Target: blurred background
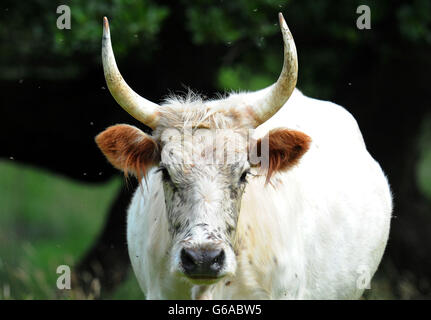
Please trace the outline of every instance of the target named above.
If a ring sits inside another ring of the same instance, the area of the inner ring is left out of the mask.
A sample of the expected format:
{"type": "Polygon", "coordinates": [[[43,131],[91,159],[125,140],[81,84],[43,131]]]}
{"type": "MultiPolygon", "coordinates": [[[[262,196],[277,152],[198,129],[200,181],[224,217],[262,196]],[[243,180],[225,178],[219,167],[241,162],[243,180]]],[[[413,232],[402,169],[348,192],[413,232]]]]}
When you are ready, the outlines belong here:
{"type": "Polygon", "coordinates": [[[398,1],[354,1],[264,0],[134,1],[128,0],[18,1],[2,0],[0,9],[0,299],[75,299],[79,298],[136,299],[144,298],[130,269],[125,240],[125,211],[136,183],[126,184],[120,173],[111,168],[94,143],[94,136],[108,126],[117,123],[130,123],[150,132],[126,114],[116,103],[105,86],[100,54],[103,15],[109,17],[113,44],[120,70],[131,87],[150,100],[160,102],[169,92],[182,93],[189,87],[210,98],[226,90],[257,90],[277,80],[282,65],[282,39],[279,30],[277,12],[283,13],[295,39],[299,58],[299,78],[297,87],[307,95],[341,104],[357,118],[371,155],[381,164],[391,183],[395,205],[391,234],[381,266],[365,295],[366,299],[419,299],[431,297],[431,6],[430,0],[398,1]],[[73,290],[57,290],[57,265],[70,265],[73,272],[73,290]],[[356,25],[357,7],[364,4],[371,8],[371,30],[359,30],[356,25]],[[58,5],[69,5],[71,12],[71,29],[57,29],[58,5]]]}

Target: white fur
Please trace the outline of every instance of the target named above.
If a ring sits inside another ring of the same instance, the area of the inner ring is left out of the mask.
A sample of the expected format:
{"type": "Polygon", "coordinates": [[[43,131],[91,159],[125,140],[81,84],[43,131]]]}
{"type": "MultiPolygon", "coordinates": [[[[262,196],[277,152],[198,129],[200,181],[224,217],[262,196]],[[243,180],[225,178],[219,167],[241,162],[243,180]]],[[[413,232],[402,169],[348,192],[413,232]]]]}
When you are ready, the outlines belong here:
{"type": "MultiPolygon", "coordinates": [[[[284,107],[256,130],[256,137],[261,137],[273,128],[285,127],[302,131],[311,137],[312,143],[308,152],[303,156],[298,165],[283,173],[274,174],[271,185],[264,186],[264,177],[257,177],[250,180],[243,195],[237,230],[237,242],[236,273],[212,285],[196,286],[172,272],[169,254],[171,246],[162,185],[159,175],[154,173],[154,168],[149,172],[147,184],[137,189],[128,212],[127,240],[132,265],[140,285],[148,299],[188,299],[192,298],[235,299],[357,299],[363,294],[362,280],[373,276],[381,260],[388,237],[392,207],[392,202],[389,185],[379,165],[367,151],[361,133],[355,120],[345,109],[333,103],[310,99],[296,89],[284,107]]],[[[243,93],[228,97],[224,102],[227,106],[239,104],[248,98],[243,93]]]]}

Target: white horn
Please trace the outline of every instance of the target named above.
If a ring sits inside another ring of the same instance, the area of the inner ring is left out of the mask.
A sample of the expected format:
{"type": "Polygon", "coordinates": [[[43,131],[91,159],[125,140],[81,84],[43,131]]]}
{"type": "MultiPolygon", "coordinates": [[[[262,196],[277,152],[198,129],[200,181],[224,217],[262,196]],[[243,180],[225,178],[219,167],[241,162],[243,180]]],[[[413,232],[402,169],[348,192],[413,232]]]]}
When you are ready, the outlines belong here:
{"type": "Polygon", "coordinates": [[[270,118],[284,105],[291,95],[296,85],[298,70],[298,65],[296,47],[290,31],[283,17],[282,13],[279,13],[279,21],[284,43],[284,61],[281,73],[276,83],[264,89],[249,94],[247,101],[251,102],[247,105],[247,111],[254,119],[256,123],[256,126],[263,123],[270,118]]]}
{"type": "Polygon", "coordinates": [[[104,16],[103,21],[102,55],[105,80],[112,95],[119,105],[131,115],[139,121],[153,129],[156,127],[159,119],[158,105],[140,96],[129,87],[121,75],[117,67],[111,43],[108,19],[104,16]]]}

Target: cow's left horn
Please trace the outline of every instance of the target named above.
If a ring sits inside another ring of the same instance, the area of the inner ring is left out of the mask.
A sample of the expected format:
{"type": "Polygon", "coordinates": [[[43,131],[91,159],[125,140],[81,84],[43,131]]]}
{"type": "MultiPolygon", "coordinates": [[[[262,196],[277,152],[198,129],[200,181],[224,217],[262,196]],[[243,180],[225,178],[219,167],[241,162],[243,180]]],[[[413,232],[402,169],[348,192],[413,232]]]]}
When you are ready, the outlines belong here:
{"type": "Polygon", "coordinates": [[[121,75],[117,67],[111,43],[108,19],[104,16],[103,23],[102,56],[105,80],[112,95],[119,105],[135,118],[151,128],[154,129],[157,125],[159,118],[158,105],[140,96],[129,87],[121,75]]]}
{"type": "Polygon", "coordinates": [[[254,119],[256,126],[263,123],[271,117],[284,105],[291,95],[296,85],[298,72],[298,65],[296,47],[290,31],[283,17],[282,13],[279,13],[279,21],[284,43],[284,61],[281,73],[276,83],[266,88],[249,94],[249,99],[246,99],[250,102],[247,107],[248,111],[254,119]]]}

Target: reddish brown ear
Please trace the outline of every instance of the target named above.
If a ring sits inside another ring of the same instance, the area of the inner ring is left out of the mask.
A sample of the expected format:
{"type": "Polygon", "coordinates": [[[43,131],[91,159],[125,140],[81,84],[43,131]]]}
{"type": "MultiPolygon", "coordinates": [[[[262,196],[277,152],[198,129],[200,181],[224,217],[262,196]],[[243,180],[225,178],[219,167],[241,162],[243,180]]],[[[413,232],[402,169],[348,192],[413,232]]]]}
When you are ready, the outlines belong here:
{"type": "Polygon", "coordinates": [[[259,164],[261,168],[267,170],[266,184],[268,183],[274,172],[286,170],[298,163],[299,160],[309,148],[312,139],[307,135],[299,131],[284,129],[273,129],[265,137],[256,141],[254,153],[255,154],[259,155],[261,160],[259,164]],[[262,154],[262,143],[268,143],[268,152],[263,152],[267,154],[262,154]],[[266,138],[268,142],[264,141],[266,138]]]}
{"type": "Polygon", "coordinates": [[[158,145],[152,138],[137,128],[129,125],[122,124],[112,126],[96,136],[95,140],[98,146],[109,161],[113,166],[123,171],[127,177],[129,171],[139,179],[146,174],[148,168],[157,163],[159,158],[158,145]]]}

